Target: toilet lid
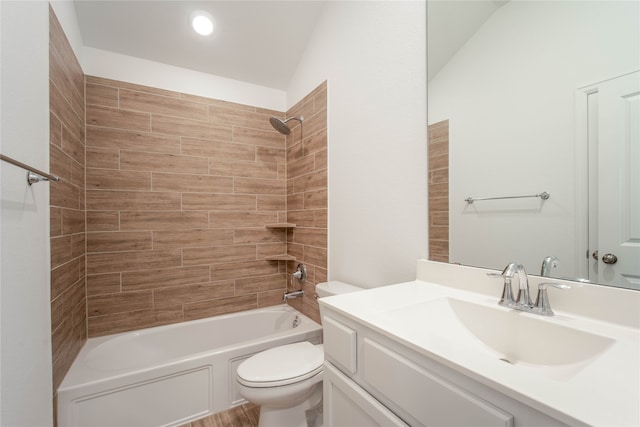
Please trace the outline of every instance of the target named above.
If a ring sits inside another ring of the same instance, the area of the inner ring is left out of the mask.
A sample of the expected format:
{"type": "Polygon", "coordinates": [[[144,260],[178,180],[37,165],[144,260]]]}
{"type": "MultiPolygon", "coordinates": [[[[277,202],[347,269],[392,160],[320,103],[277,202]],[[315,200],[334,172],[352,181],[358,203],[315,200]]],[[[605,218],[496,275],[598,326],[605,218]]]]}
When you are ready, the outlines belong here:
{"type": "Polygon", "coordinates": [[[257,387],[280,382],[290,383],[306,379],[322,371],[322,365],[324,357],[322,346],[317,346],[305,341],[276,347],[259,353],[249,358],[240,364],[237,369],[237,375],[239,382],[257,387]]]}

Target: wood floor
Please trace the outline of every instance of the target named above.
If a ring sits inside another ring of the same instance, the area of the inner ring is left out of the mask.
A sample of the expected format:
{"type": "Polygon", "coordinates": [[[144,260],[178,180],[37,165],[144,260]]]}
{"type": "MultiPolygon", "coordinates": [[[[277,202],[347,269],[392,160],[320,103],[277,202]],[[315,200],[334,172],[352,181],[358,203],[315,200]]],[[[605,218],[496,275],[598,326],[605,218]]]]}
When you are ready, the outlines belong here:
{"type": "Polygon", "coordinates": [[[217,413],[201,419],[185,424],[179,427],[257,427],[259,418],[259,406],[249,403],[247,403],[240,406],[235,407],[223,412],[217,413]]]}

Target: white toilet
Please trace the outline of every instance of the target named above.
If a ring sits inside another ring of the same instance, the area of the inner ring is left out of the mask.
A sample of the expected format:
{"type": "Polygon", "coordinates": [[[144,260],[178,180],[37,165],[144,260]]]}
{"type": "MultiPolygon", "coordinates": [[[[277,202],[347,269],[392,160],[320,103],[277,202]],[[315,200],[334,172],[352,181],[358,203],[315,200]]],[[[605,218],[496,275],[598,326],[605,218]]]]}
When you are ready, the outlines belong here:
{"type": "MultiPolygon", "coordinates": [[[[236,376],[240,394],[247,400],[261,406],[260,413],[259,427],[307,427],[307,411],[318,406],[322,400],[322,386],[324,353],[322,344],[314,345],[308,342],[299,342],[273,348],[259,353],[247,359],[238,366],[236,376]]],[[[323,297],[362,290],[362,288],[336,281],[317,284],[316,289],[317,297],[323,297]]]]}

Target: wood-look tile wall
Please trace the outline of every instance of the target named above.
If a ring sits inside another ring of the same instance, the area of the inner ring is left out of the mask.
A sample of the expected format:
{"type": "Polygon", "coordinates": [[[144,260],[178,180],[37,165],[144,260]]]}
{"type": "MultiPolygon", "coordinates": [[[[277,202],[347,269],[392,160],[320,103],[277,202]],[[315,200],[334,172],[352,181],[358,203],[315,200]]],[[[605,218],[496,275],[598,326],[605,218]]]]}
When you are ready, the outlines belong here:
{"type": "Polygon", "coordinates": [[[304,288],[307,296],[289,302],[314,320],[320,320],[314,285],[327,279],[327,157],[326,82],[286,113],[279,112],[83,75],[81,68],[52,10],[50,10],[50,170],[63,179],[51,187],[51,294],[54,394],[87,337],[126,331],[282,303],[282,294],[299,261],[307,264],[309,276],[304,288]],[[269,127],[268,118],[272,116],[305,116],[304,135],[297,125],[287,139],[269,127]],[[299,227],[288,231],[264,228],[265,223],[294,222],[299,227]],[[297,262],[264,261],[265,257],[285,253],[298,257],[297,262]]]}
{"type": "Polygon", "coordinates": [[[268,256],[287,252],[286,231],[264,228],[266,224],[286,221],[286,159],[285,138],[270,126],[268,117],[284,113],[121,82],[86,76],[87,163],[86,192],[87,226],[87,281],[88,335],[95,336],[194,319],[281,303],[287,278],[285,262],[263,260],[268,256]]]}
{"type": "Polygon", "coordinates": [[[428,126],[428,162],[429,180],[428,184],[429,204],[429,259],[434,261],[449,262],[449,121],[445,120],[428,126]]]}
{"type": "Polygon", "coordinates": [[[49,36],[50,116],[50,172],[62,178],[59,182],[50,184],[50,221],[51,269],[51,312],[53,387],[54,394],[86,339],[85,245],[85,133],[84,78],[81,68],[55,15],[50,8],[49,36]]]}
{"type": "MultiPolygon", "coordinates": [[[[296,262],[288,262],[288,273],[292,274],[300,261],[306,265],[308,276],[303,288],[305,294],[303,298],[292,299],[289,303],[304,314],[319,322],[320,318],[318,305],[315,295],[315,285],[327,280],[327,157],[327,83],[324,82],[294,106],[287,113],[287,117],[304,117],[304,122],[302,126],[296,121],[289,121],[293,131],[287,137],[287,221],[296,224],[296,228],[290,231],[287,237],[289,254],[297,258],[296,262]]],[[[290,289],[299,289],[299,285],[294,278],[294,285],[290,289]]]]}

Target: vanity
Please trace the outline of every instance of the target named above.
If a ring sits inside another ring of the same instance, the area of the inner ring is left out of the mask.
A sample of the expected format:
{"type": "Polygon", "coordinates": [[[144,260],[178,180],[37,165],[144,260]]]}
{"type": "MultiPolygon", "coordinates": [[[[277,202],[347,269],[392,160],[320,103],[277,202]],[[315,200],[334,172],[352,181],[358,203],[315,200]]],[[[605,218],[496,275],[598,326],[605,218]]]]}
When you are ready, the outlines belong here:
{"type": "MultiPolygon", "coordinates": [[[[543,316],[498,305],[501,286],[487,274],[490,270],[419,260],[417,280],[319,300],[324,332],[324,422],[326,426],[378,425],[499,426],[640,426],[640,292],[555,280],[573,286],[570,290],[549,290],[549,297],[555,316],[543,316]]],[[[529,276],[533,296],[543,278],[529,276]]]]}

